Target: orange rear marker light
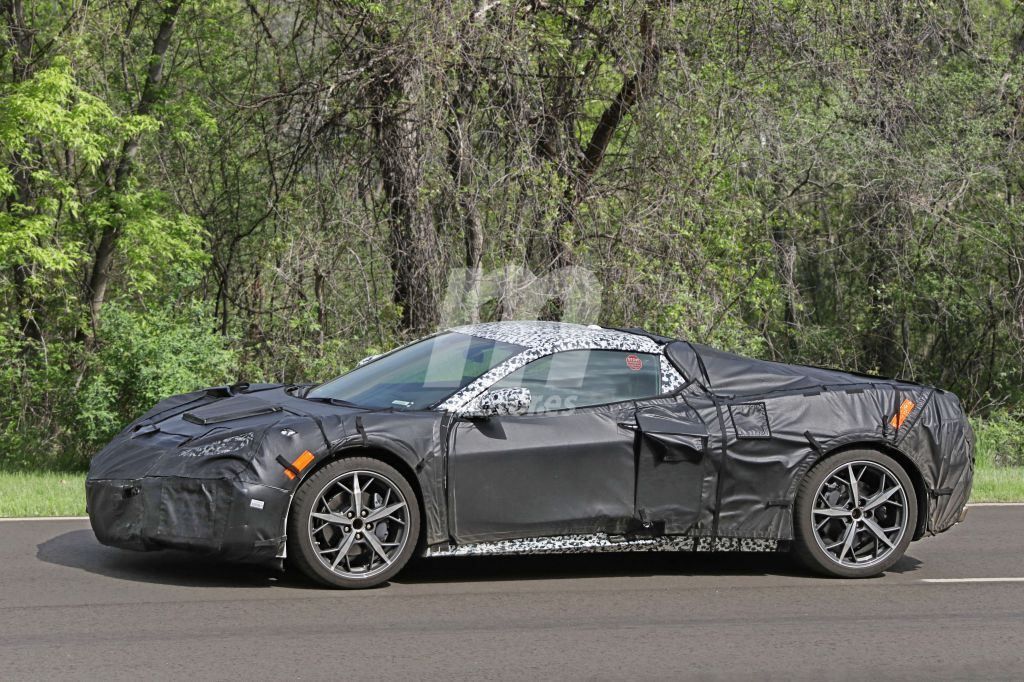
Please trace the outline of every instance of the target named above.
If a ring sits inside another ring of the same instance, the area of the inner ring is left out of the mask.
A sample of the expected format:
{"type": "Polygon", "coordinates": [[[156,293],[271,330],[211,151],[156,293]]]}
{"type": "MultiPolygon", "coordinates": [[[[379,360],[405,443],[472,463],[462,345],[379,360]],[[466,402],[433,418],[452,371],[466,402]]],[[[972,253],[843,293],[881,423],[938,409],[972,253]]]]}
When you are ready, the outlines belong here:
{"type": "MultiPolygon", "coordinates": [[[[305,451],[297,458],[292,462],[292,466],[296,471],[300,472],[308,466],[313,461],[315,457],[309,450],[305,451]]],[[[290,479],[294,479],[296,475],[293,471],[286,469],[284,474],[290,479]]]]}
{"type": "Polygon", "coordinates": [[[916,406],[916,403],[909,399],[904,399],[900,406],[898,413],[894,415],[889,424],[898,430],[909,416],[916,406]]]}

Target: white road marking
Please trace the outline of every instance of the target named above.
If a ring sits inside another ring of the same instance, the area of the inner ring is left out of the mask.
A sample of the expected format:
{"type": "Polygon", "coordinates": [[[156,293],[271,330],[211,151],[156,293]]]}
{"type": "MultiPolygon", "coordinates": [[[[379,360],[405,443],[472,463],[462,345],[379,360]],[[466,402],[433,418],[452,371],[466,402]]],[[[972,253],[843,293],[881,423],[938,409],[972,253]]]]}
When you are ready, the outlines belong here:
{"type": "Polygon", "coordinates": [[[985,503],[969,503],[967,507],[1019,507],[1024,506],[1024,502],[989,502],[985,503]]]}
{"type": "Polygon", "coordinates": [[[959,578],[937,579],[921,579],[921,582],[928,583],[992,583],[1015,582],[1024,582],[1024,577],[994,577],[990,578],[959,578]]]}
{"type": "Polygon", "coordinates": [[[29,521],[73,521],[88,520],[89,516],[42,516],[38,517],[6,517],[0,518],[0,522],[29,521]]]}

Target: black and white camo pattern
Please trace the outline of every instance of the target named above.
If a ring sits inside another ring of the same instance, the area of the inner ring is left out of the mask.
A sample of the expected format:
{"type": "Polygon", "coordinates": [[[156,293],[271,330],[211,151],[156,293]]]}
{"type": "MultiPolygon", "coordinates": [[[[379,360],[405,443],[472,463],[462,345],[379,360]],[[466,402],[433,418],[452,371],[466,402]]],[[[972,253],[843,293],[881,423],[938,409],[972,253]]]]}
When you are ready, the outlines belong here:
{"type": "Polygon", "coordinates": [[[462,409],[461,415],[468,418],[498,415],[522,415],[528,412],[531,402],[531,396],[528,388],[517,387],[501,389],[485,393],[473,400],[462,409]]]}
{"type": "Polygon", "coordinates": [[[451,329],[456,332],[522,346],[531,349],[545,348],[554,351],[577,349],[633,350],[637,352],[658,353],[661,347],[647,337],[617,330],[603,328],[595,325],[589,326],[569,323],[546,321],[506,321],[468,325],[451,329]]]}
{"type": "MultiPolygon", "coordinates": [[[[525,346],[526,350],[491,369],[439,405],[438,409],[449,411],[459,411],[473,399],[492,385],[512,372],[541,357],[562,351],[595,349],[628,351],[662,355],[662,346],[647,337],[599,327],[547,321],[528,321],[524,322],[497,322],[463,326],[450,330],[502,342],[525,346]]],[[[661,368],[663,392],[669,392],[682,385],[683,379],[662,356],[661,368]]]]}
{"type": "Polygon", "coordinates": [[[769,552],[778,550],[778,541],[773,539],[717,538],[672,536],[622,541],[613,541],[605,533],[570,535],[485,542],[453,546],[445,549],[427,548],[423,556],[430,557],[479,556],[496,555],[582,554],[608,552],[670,552],[683,551],[706,552],[769,552]]]}
{"type": "Polygon", "coordinates": [[[665,394],[672,393],[681,388],[685,383],[685,379],[664,355],[661,355],[660,360],[661,386],[661,392],[665,394]]]}

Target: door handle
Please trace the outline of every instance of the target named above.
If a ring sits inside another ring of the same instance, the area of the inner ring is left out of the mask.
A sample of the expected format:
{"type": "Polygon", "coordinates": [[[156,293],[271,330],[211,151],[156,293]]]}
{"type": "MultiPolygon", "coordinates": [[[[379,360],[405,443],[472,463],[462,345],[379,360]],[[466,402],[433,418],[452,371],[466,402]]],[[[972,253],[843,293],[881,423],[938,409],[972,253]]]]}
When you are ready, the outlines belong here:
{"type": "Polygon", "coordinates": [[[636,423],[624,422],[618,422],[617,425],[621,428],[630,430],[635,431],[639,428],[636,423]]]}

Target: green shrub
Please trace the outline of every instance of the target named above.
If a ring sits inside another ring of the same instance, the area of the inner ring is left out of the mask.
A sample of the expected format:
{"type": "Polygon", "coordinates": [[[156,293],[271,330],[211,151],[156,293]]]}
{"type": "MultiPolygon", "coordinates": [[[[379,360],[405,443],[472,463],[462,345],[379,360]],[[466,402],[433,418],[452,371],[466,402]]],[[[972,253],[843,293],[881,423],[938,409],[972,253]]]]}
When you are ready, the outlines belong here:
{"type": "Polygon", "coordinates": [[[85,380],[76,396],[77,413],[72,416],[78,437],[92,448],[100,446],[126,424],[160,400],[169,396],[235,380],[236,357],[224,338],[213,331],[199,306],[191,306],[182,311],[163,310],[138,312],[116,305],[105,308],[101,347],[91,359],[85,380]]]}
{"type": "Polygon", "coordinates": [[[976,463],[979,468],[985,468],[1015,466],[1024,466],[1024,415],[1017,415],[1006,411],[995,413],[984,419],[978,418],[972,420],[977,440],[976,451],[976,463]]]}
{"type": "Polygon", "coordinates": [[[0,391],[9,398],[0,402],[0,468],[65,469],[72,470],[85,468],[91,455],[127,423],[164,397],[235,380],[236,355],[225,338],[212,331],[208,316],[199,305],[170,306],[140,311],[112,302],[105,307],[99,341],[85,363],[78,362],[83,350],[79,343],[54,344],[26,353],[26,345],[11,342],[0,333],[0,351],[11,360],[0,369],[0,391]]]}

